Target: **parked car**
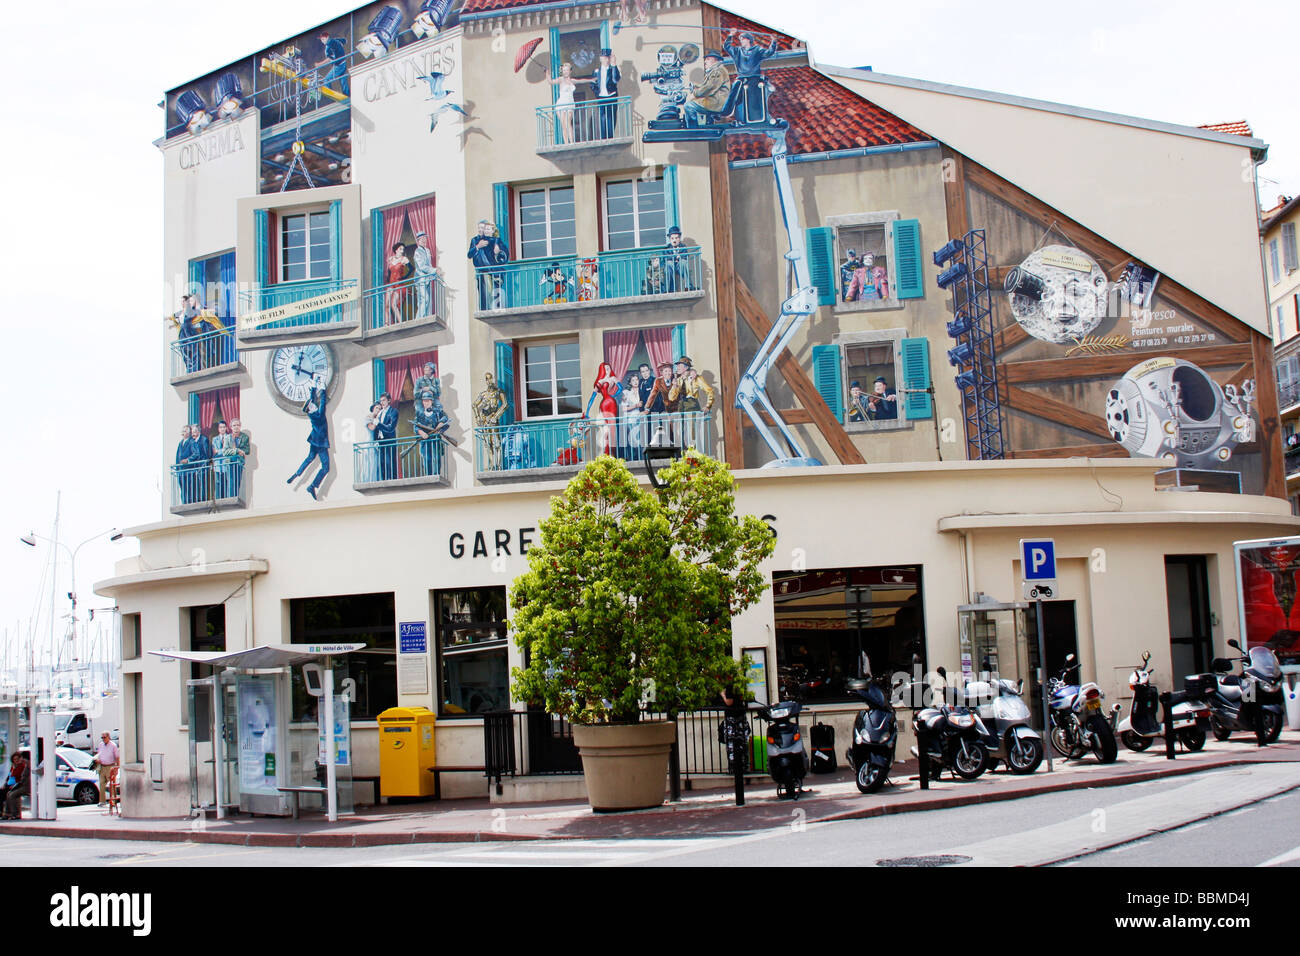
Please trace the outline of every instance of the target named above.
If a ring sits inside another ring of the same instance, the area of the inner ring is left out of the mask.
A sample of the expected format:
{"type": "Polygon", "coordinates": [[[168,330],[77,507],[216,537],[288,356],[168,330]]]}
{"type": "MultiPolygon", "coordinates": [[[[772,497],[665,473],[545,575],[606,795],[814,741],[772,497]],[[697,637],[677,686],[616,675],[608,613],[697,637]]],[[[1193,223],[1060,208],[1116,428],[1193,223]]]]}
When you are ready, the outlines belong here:
{"type": "MultiPolygon", "coordinates": [[[[82,805],[97,805],[100,801],[98,782],[98,772],[91,767],[93,759],[91,755],[73,747],[58,747],[55,752],[56,756],[56,800],[63,802],[72,802],[82,805]]],[[[23,752],[30,760],[30,751],[23,747],[23,752]]]]}

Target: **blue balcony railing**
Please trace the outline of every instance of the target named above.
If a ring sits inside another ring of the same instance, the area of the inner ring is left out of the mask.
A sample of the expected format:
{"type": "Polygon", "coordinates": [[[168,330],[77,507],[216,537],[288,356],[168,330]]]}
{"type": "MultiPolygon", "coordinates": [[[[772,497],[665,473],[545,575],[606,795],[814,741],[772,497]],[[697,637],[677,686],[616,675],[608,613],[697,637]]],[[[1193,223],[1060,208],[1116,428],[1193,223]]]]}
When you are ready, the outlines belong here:
{"type": "Polygon", "coordinates": [[[434,275],[420,279],[414,276],[396,282],[368,289],[364,295],[364,311],[367,331],[372,332],[399,327],[406,323],[430,319],[445,322],[447,313],[445,287],[440,277],[434,275]]]}
{"type": "Polygon", "coordinates": [[[358,320],[357,279],[336,280],[326,279],[304,281],[272,285],[241,294],[240,336],[268,332],[278,333],[313,330],[313,327],[338,324],[355,324],[358,320]],[[250,314],[285,307],[292,313],[282,318],[272,318],[249,328],[245,323],[250,314]],[[320,307],[299,311],[301,303],[327,296],[339,301],[322,303],[320,307]]]}
{"type": "Polygon", "coordinates": [[[237,455],[221,455],[209,460],[169,466],[171,491],[171,510],[175,515],[223,508],[245,507],[247,501],[247,469],[245,459],[237,455]]]}
{"type": "Polygon", "coordinates": [[[428,439],[411,438],[353,443],[353,484],[355,489],[363,489],[410,484],[436,483],[442,479],[444,444],[440,437],[428,439]]]}
{"type": "Polygon", "coordinates": [[[511,472],[532,472],[539,469],[571,470],[606,452],[630,463],[642,463],[647,444],[693,447],[710,454],[715,452],[711,411],[638,414],[608,420],[579,418],[516,422],[509,425],[478,427],[474,428],[476,472],[481,476],[508,477],[511,472]]]}
{"type": "Polygon", "coordinates": [[[640,299],[697,296],[703,291],[701,255],[699,247],[681,247],[673,253],[662,247],[647,248],[601,253],[595,256],[566,256],[521,260],[477,270],[477,314],[482,315],[555,307],[581,307],[627,303],[640,299]]]}
{"type": "Polygon", "coordinates": [[[630,97],[618,97],[608,101],[590,100],[570,106],[547,106],[536,110],[537,153],[547,153],[630,142],[633,137],[633,114],[630,97]]]}
{"type": "Polygon", "coordinates": [[[234,328],[226,328],[177,340],[171,344],[171,374],[173,379],[239,363],[239,357],[234,328]]]}

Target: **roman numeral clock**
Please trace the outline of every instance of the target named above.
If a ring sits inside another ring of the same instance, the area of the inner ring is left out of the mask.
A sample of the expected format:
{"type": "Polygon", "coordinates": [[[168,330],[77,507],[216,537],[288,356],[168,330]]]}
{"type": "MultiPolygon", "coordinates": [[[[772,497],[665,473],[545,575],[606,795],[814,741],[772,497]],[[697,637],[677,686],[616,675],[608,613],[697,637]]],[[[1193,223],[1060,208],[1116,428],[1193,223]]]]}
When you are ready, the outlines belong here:
{"type": "Polygon", "coordinates": [[[328,395],[332,395],[336,382],[336,361],[332,348],[325,344],[314,343],[305,345],[280,347],[272,350],[267,366],[267,371],[271,394],[279,406],[293,414],[304,415],[303,406],[309,399],[314,382],[319,381],[325,388],[328,395]]]}

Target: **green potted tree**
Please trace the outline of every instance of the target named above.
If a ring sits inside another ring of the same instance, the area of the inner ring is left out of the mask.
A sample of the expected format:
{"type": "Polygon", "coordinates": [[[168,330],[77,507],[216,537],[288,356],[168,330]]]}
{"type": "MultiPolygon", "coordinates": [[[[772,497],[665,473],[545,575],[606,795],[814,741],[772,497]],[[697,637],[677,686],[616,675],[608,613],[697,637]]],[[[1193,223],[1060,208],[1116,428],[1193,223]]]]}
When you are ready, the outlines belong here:
{"type": "Polygon", "coordinates": [[[510,630],[528,665],[513,671],[514,698],[540,704],[572,722],[592,808],[603,812],[661,805],[665,795],[668,755],[676,730],[674,721],[642,721],[643,704],[652,699],[655,711],[671,713],[694,710],[716,701],[722,687],[744,684],[743,665],[732,656],[731,617],[756,602],[768,583],[758,565],[773,552],[774,540],[769,527],[756,517],[734,515],[734,482],[726,465],[692,451],[660,473],[662,487],[657,493],[641,487],[621,460],[604,455],[589,463],[552,502],[551,514],[540,523],[541,543],[528,551],[529,570],[512,583],[510,630]]]}

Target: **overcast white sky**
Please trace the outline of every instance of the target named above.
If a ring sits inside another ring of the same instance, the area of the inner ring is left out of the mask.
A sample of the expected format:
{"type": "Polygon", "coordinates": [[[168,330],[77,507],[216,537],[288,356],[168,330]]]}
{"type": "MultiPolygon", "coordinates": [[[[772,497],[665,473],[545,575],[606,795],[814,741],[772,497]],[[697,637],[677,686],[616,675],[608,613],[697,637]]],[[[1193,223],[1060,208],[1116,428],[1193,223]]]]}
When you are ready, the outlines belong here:
{"type": "MultiPolygon", "coordinates": [[[[359,6],[346,0],[224,0],[219,6],[187,0],[121,0],[108,4],[81,1],[66,8],[26,2],[10,12],[9,45],[0,61],[5,148],[0,159],[6,189],[0,245],[0,314],[14,341],[1,354],[0,390],[5,452],[0,470],[0,632],[20,626],[50,599],[37,594],[46,545],[34,550],[17,542],[29,529],[49,535],[58,489],[63,493],[61,538],[70,548],[106,529],[156,520],[161,515],[159,418],[165,386],[159,343],[161,265],[161,156],[152,144],[164,127],[157,104],[166,90],[359,6]]],[[[807,40],[817,60],[1192,125],[1246,118],[1271,151],[1260,172],[1265,202],[1300,191],[1300,114],[1295,58],[1284,51],[1300,23],[1297,4],[1243,0],[1232,3],[1095,0],[1088,4],[939,0],[873,3],[832,0],[728,0],[734,11],[807,40]]],[[[91,583],[112,573],[112,561],[135,552],[134,542],[110,543],[87,543],[78,556],[77,581],[83,608],[107,603],[91,595],[91,583]]],[[[60,570],[59,613],[66,613],[67,561],[60,570]]]]}

